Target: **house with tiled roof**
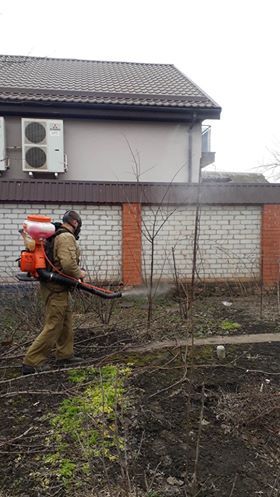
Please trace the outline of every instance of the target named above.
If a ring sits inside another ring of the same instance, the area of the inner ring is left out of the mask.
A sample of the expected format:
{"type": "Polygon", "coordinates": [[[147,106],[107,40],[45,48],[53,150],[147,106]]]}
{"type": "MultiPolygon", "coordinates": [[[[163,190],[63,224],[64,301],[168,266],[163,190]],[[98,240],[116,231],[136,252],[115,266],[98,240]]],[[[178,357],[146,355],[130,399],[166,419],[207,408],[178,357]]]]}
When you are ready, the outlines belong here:
{"type": "Polygon", "coordinates": [[[18,272],[16,260],[22,247],[18,232],[27,214],[46,214],[58,221],[66,209],[74,208],[80,212],[84,223],[80,240],[84,264],[94,279],[122,281],[126,284],[138,284],[148,280],[147,268],[151,267],[151,235],[157,233],[153,246],[153,275],[155,279],[169,281],[173,279],[175,257],[178,278],[189,279],[193,274],[193,256],[195,220],[199,211],[198,245],[195,274],[200,280],[238,280],[261,280],[265,285],[279,282],[280,234],[280,186],[267,183],[259,174],[200,172],[202,167],[214,161],[209,142],[209,129],[204,127],[205,120],[219,119],[221,110],[218,104],[173,65],[57,59],[0,55],[0,273],[2,281],[18,272]]]}
{"type": "Polygon", "coordinates": [[[16,260],[23,246],[18,232],[27,214],[46,214],[58,221],[66,209],[74,208],[80,212],[84,223],[80,241],[84,264],[94,279],[122,281],[126,284],[138,284],[146,280],[151,260],[151,233],[158,232],[154,244],[153,277],[160,280],[172,280],[175,255],[178,278],[192,278],[193,243],[197,206],[199,201],[199,242],[195,273],[200,280],[255,279],[262,273],[264,283],[270,284],[279,279],[280,194],[278,186],[265,183],[255,176],[243,180],[245,176],[202,174],[202,182],[198,184],[201,168],[215,160],[209,144],[209,129],[204,127],[205,120],[219,119],[221,110],[218,104],[173,65],[58,59],[0,55],[0,280],[9,279],[18,271],[16,260]]]}
{"type": "MultiPolygon", "coordinates": [[[[234,181],[204,181],[198,186],[201,168],[215,160],[209,144],[209,129],[204,127],[205,120],[220,119],[221,107],[193,82],[172,65],[61,59],[4,55],[0,59],[0,268],[2,281],[18,272],[16,260],[22,247],[18,232],[27,214],[46,214],[58,221],[67,208],[76,208],[83,218],[81,245],[84,264],[94,279],[115,280],[130,284],[139,284],[147,278],[146,270],[150,263],[150,236],[154,229],[159,233],[155,240],[153,270],[155,279],[171,280],[173,273],[173,251],[175,256],[178,274],[189,278],[192,273],[193,236],[197,201],[201,203],[199,255],[195,273],[204,278],[247,278],[260,272],[259,256],[261,243],[261,227],[269,223],[270,210],[263,210],[263,202],[273,202],[278,192],[263,184],[241,186],[234,181]],[[269,217],[267,222],[263,220],[263,213],[269,217]]],[[[272,278],[264,258],[263,269],[272,278]]]]}
{"type": "Polygon", "coordinates": [[[209,147],[209,131],[201,128],[204,119],[219,119],[221,109],[210,97],[173,65],[42,58],[36,57],[0,56],[0,108],[2,139],[1,172],[2,178],[24,180],[57,178],[63,181],[136,181],[136,175],[141,182],[197,182],[199,175],[200,166],[214,161],[214,156],[209,147]]]}

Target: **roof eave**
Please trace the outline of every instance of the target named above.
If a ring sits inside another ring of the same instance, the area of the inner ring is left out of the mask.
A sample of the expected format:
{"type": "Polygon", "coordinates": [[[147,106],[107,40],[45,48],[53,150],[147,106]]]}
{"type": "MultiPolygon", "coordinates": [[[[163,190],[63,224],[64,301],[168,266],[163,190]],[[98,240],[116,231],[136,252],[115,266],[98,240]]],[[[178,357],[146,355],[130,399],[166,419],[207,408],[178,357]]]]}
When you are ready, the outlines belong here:
{"type": "Polygon", "coordinates": [[[106,119],[145,120],[164,121],[202,121],[206,119],[220,119],[221,107],[171,107],[113,104],[99,104],[63,102],[48,102],[16,101],[0,100],[0,114],[5,115],[10,115],[30,116],[39,115],[43,117],[53,116],[83,118],[106,119]]]}

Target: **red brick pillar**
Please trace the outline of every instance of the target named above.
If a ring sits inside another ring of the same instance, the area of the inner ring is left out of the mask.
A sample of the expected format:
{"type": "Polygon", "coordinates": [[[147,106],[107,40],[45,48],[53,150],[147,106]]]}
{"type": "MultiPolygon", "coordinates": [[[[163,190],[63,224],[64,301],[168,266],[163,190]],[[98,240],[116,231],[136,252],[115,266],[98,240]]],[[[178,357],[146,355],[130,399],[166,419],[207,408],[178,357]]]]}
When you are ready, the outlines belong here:
{"type": "Polygon", "coordinates": [[[278,281],[279,275],[280,251],[280,205],[263,205],[262,228],[262,255],[263,283],[266,285],[273,285],[278,281]]]}
{"type": "Polygon", "coordinates": [[[122,205],[122,276],[124,284],[133,285],[138,285],[142,283],[141,258],[142,253],[141,246],[141,204],[137,203],[126,203],[122,205]]]}

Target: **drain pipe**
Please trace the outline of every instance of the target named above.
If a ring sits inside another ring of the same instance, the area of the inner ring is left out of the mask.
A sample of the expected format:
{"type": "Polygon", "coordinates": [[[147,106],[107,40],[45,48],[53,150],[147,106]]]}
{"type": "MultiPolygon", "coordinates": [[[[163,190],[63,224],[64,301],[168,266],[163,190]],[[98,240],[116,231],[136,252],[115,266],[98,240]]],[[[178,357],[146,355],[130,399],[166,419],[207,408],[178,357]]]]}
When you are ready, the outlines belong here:
{"type": "Polygon", "coordinates": [[[192,183],[193,162],[192,158],[193,150],[193,138],[192,133],[193,127],[196,121],[197,114],[193,112],[192,116],[192,120],[188,130],[188,182],[191,183],[192,183]]]}

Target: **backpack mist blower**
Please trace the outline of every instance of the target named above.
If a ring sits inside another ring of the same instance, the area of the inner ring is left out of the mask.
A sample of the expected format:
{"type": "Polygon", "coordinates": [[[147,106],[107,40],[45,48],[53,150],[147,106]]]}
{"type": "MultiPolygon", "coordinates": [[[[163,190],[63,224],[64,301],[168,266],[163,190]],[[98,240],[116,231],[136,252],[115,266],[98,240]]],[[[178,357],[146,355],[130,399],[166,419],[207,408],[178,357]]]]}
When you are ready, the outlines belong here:
{"type": "MultiPolygon", "coordinates": [[[[46,253],[45,246],[48,239],[55,236],[56,227],[51,221],[50,217],[39,215],[28,215],[20,232],[23,238],[26,250],[22,250],[19,260],[19,265],[21,272],[26,273],[27,279],[35,278],[37,280],[47,282],[53,282],[71,288],[76,288],[98,296],[105,299],[111,299],[118,298],[123,295],[119,292],[113,292],[109,290],[97,287],[67,275],[57,269],[49,259],[46,253]],[[47,262],[50,269],[47,268],[47,262]]],[[[19,274],[17,278],[21,281],[26,281],[26,278],[19,274]]]]}

